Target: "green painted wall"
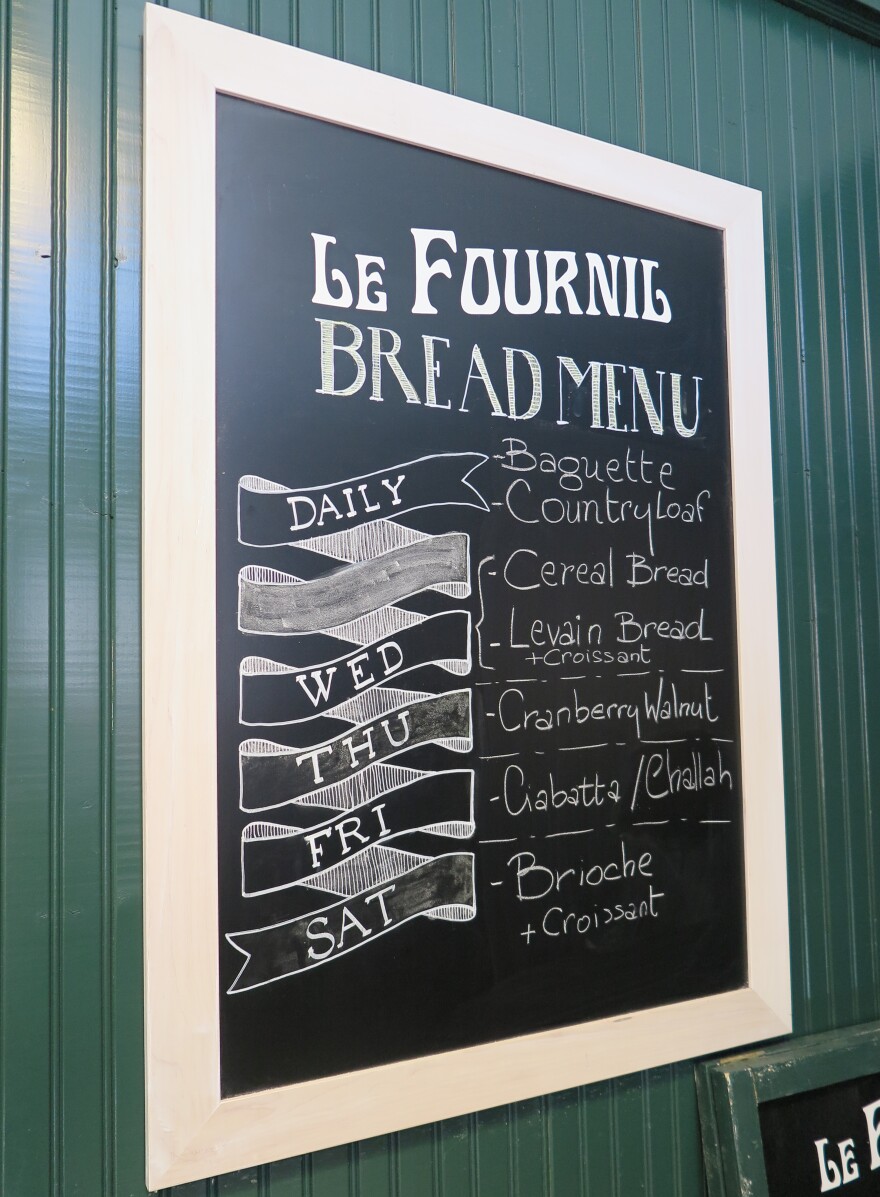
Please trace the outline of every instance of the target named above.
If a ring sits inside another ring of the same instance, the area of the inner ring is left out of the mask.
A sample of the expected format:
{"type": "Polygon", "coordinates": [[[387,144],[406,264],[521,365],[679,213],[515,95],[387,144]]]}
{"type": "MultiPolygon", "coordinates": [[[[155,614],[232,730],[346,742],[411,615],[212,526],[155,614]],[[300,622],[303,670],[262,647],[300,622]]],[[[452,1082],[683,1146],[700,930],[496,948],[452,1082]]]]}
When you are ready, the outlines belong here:
{"type": "MultiPolygon", "coordinates": [[[[0,1194],[4,1197],[113,1197],[144,1192],[139,744],[139,337],[141,0],[0,0],[0,583],[0,802],[0,1194]]],[[[747,183],[765,194],[795,1018],[799,1034],[880,1017],[880,806],[873,810],[880,738],[880,451],[874,385],[880,373],[880,51],[768,0],[289,0],[202,0],[202,15],[747,183]]],[[[703,1188],[692,1065],[683,1064],[176,1189],[175,1197],[453,1197],[516,1194],[522,1197],[698,1197],[703,1188]]]]}

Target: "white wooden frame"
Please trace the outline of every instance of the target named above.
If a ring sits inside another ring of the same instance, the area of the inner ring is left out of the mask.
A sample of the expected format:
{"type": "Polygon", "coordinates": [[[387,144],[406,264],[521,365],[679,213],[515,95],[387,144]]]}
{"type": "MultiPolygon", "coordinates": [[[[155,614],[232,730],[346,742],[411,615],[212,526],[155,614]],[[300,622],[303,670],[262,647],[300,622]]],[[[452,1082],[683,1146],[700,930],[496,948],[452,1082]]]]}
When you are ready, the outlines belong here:
{"type": "Polygon", "coordinates": [[[146,1008],[148,1186],[152,1189],[779,1035],[791,1029],[789,967],[761,195],[753,190],[499,111],[148,5],[146,11],[144,230],[143,604],[146,1008]],[[215,769],[214,326],[215,94],[220,91],[680,216],[724,230],[728,295],[728,337],[747,891],[748,987],[733,992],[224,1100],[220,1100],[215,769]],[[202,873],[192,871],[192,843],[201,844],[202,873]]]}

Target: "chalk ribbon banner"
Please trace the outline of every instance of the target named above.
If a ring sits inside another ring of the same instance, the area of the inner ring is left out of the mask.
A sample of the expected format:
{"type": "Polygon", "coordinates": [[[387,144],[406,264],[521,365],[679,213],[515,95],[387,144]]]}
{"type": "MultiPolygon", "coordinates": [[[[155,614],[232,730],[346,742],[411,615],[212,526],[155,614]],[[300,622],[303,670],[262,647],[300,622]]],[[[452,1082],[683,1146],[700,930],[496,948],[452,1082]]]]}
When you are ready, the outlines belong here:
{"type": "Polygon", "coordinates": [[[254,565],[242,569],[239,575],[239,628],[242,632],[267,635],[301,635],[332,631],[427,589],[435,589],[458,598],[464,598],[471,594],[467,534],[450,533],[425,539],[370,559],[339,568],[307,582],[283,571],[254,565]]]}
{"type": "Polygon", "coordinates": [[[293,748],[259,740],[242,742],[239,753],[242,809],[257,811],[290,802],[320,795],[336,784],[350,787],[361,774],[374,771],[384,762],[420,745],[437,744],[458,753],[470,751],[473,741],[469,690],[460,690],[407,703],[375,720],[322,743],[293,748]],[[371,755],[361,748],[368,743],[371,755]]]}
{"type": "Polygon", "coordinates": [[[487,511],[488,506],[469,476],[488,459],[481,453],[453,453],[429,456],[343,481],[296,490],[260,477],[246,476],[239,481],[239,539],[242,544],[263,547],[291,545],[307,538],[355,527],[380,519],[395,517],[426,508],[440,506],[465,506],[487,511]]]}
{"type": "Polygon", "coordinates": [[[470,612],[452,611],[433,615],[389,637],[356,648],[344,656],[298,669],[265,658],[247,657],[240,664],[240,721],[247,726],[298,723],[332,713],[340,704],[421,666],[433,664],[450,673],[464,675],[470,671],[470,612]],[[443,644],[443,656],[438,660],[437,643],[443,644]]]}
{"type": "Polygon", "coordinates": [[[308,884],[326,870],[355,858],[374,844],[384,844],[409,832],[421,831],[451,838],[468,838],[474,833],[473,790],[474,777],[472,770],[451,770],[422,776],[408,785],[339,812],[324,822],[305,828],[275,823],[255,822],[246,826],[242,842],[242,891],[245,896],[270,892],[296,884],[308,884]]]}
{"type": "Polygon", "coordinates": [[[473,919],[475,912],[474,889],[474,858],[472,853],[449,854],[431,859],[401,852],[402,873],[394,872],[362,892],[297,919],[256,930],[226,934],[228,942],[247,957],[229,992],[235,992],[258,987],[294,973],[317,967],[374,941],[420,915],[457,922],[473,919]]]}

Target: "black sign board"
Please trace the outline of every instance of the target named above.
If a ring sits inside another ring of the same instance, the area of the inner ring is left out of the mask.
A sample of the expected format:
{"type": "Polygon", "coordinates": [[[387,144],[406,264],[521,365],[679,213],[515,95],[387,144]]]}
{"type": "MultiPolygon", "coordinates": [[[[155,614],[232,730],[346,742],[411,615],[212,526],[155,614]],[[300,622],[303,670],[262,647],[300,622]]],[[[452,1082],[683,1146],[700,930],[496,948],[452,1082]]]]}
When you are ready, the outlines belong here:
{"type": "Polygon", "coordinates": [[[747,1190],[756,1197],[806,1197],[838,1191],[852,1197],[880,1193],[880,1024],[872,1023],[792,1041],[770,1049],[703,1065],[698,1071],[701,1117],[710,1197],[728,1197],[747,1190]]]}
{"type": "Polygon", "coordinates": [[[847,1185],[846,1192],[856,1197],[866,1194],[880,1194],[880,1072],[762,1103],[758,1107],[768,1191],[771,1197],[802,1197],[810,1193],[826,1193],[847,1185]]]}
{"type": "Polygon", "coordinates": [[[144,477],[145,854],[150,1182],[163,1185],[729,1046],[788,1028],[787,936],[760,198],[748,189],[158,9],[147,14],[144,477]]]}
{"type": "Polygon", "coordinates": [[[223,1093],[234,1094],[728,990],[746,980],[723,247],[720,231],[238,99],[219,97],[217,118],[217,558],[218,795],[223,1093]]]}

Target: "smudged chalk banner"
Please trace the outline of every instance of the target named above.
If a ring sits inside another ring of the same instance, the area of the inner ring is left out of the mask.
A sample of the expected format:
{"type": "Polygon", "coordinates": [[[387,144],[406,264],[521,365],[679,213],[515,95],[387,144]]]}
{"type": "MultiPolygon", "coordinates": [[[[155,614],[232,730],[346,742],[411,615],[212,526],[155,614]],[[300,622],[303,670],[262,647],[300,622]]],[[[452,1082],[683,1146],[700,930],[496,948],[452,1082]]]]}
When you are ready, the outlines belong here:
{"type": "Polygon", "coordinates": [[[423,745],[435,744],[459,753],[470,752],[473,743],[470,707],[471,691],[461,690],[400,705],[382,717],[369,721],[322,744],[299,747],[248,740],[242,742],[240,751],[241,805],[243,810],[255,811],[314,796],[336,786],[350,786],[364,774],[376,772],[380,763],[423,745]]]}
{"type": "Polygon", "coordinates": [[[420,915],[457,922],[475,917],[473,890],[473,854],[452,854],[428,860],[401,854],[402,873],[390,872],[388,880],[369,886],[354,897],[323,908],[303,918],[229,936],[229,941],[247,958],[229,991],[236,992],[261,986],[279,978],[310,969],[362,947],[420,915]]]}
{"type": "Polygon", "coordinates": [[[247,567],[239,574],[239,626],[242,632],[277,635],[306,634],[333,630],[430,588],[440,589],[459,597],[466,597],[470,592],[466,535],[450,534],[429,539],[335,571],[308,582],[277,570],[256,565],[247,567]]]}

